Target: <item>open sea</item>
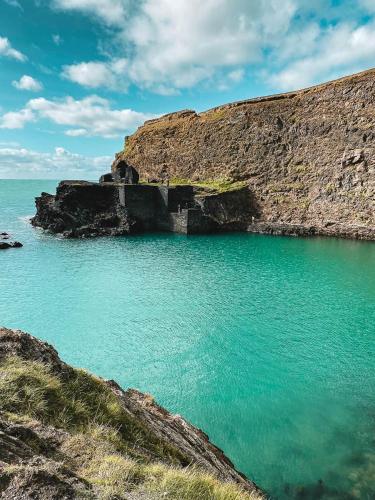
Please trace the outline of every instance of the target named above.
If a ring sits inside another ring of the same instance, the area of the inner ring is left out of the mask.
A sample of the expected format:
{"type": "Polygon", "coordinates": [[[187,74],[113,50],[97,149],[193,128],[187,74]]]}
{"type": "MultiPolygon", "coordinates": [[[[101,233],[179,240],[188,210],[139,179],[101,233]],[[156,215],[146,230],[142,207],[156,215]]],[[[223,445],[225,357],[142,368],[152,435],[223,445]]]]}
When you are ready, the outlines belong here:
{"type": "Polygon", "coordinates": [[[375,243],[318,238],[305,239],[244,234],[193,236],[162,234],[83,240],[63,240],[31,227],[28,220],[34,212],[34,197],[42,191],[54,192],[57,181],[20,181],[0,180],[0,231],[10,232],[25,247],[0,252],[0,325],[21,329],[53,344],[65,361],[117,381],[124,387],[134,387],[154,395],[158,402],[206,431],[214,443],[224,450],[238,468],[274,498],[350,498],[375,499],[375,243]]]}

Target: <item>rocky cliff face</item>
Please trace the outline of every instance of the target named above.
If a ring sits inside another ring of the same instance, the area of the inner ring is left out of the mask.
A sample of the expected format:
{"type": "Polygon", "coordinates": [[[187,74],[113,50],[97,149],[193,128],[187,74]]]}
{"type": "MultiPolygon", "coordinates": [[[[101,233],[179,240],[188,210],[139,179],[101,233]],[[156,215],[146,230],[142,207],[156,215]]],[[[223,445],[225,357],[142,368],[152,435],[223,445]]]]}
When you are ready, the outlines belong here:
{"type": "Polygon", "coordinates": [[[63,181],[58,184],[55,196],[44,192],[36,200],[37,213],[31,220],[32,224],[55,233],[62,234],[66,237],[82,237],[103,235],[120,235],[130,233],[134,221],[130,219],[128,215],[119,203],[118,190],[114,183],[100,184],[83,181],[63,181]]]}
{"type": "Polygon", "coordinates": [[[229,104],[201,113],[190,111],[177,112],[155,120],[148,121],[126,140],[125,150],[117,156],[135,166],[142,177],[147,179],[178,178],[201,180],[226,178],[247,181],[259,209],[258,226],[251,227],[253,231],[305,234],[330,234],[358,238],[375,239],[375,69],[302,91],[229,104]]]}
{"type": "Polygon", "coordinates": [[[256,500],[264,497],[258,488],[235,469],[224,453],[212,444],[204,433],[179,416],[171,414],[153,401],[152,397],[133,390],[123,391],[114,381],[105,381],[66,365],[51,346],[21,332],[0,327],[0,498],[17,500],[34,498],[50,500],[85,498],[144,500],[170,499],[181,500],[256,500]]]}

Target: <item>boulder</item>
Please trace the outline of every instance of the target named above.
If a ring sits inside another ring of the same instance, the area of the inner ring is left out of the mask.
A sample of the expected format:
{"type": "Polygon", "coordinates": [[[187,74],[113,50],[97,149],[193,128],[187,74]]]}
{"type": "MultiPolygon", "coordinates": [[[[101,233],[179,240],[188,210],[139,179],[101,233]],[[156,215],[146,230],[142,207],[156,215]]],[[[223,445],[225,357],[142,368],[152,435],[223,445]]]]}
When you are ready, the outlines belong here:
{"type": "Polygon", "coordinates": [[[2,250],[12,248],[19,248],[23,246],[20,242],[16,241],[10,242],[12,241],[3,241],[11,239],[9,234],[5,232],[1,232],[0,235],[0,250],[2,250]]]}

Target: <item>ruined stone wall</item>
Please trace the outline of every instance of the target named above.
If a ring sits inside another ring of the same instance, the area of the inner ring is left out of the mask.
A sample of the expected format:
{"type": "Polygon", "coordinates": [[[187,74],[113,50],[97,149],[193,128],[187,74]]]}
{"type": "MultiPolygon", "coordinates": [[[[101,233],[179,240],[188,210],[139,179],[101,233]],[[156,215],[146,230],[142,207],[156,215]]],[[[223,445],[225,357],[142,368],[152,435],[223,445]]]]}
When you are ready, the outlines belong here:
{"type": "Polygon", "coordinates": [[[309,89],[287,94],[226,105],[198,114],[193,111],[178,112],[146,123],[127,139],[126,148],[120,155],[137,168],[142,178],[159,179],[165,176],[201,180],[228,178],[247,181],[253,193],[259,220],[276,223],[314,225],[322,228],[338,224],[344,227],[360,226],[372,230],[375,226],[374,206],[375,202],[375,69],[309,89]]]}

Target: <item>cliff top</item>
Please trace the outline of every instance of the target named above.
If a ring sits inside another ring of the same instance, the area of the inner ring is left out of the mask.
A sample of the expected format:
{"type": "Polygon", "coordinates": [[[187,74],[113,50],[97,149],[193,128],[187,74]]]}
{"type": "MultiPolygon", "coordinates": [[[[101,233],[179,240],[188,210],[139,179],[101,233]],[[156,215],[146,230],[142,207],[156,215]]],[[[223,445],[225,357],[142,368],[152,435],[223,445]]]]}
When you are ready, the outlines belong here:
{"type": "Polygon", "coordinates": [[[192,116],[197,116],[204,117],[214,112],[228,110],[239,106],[256,104],[260,103],[276,101],[286,99],[292,99],[308,93],[320,92],[328,87],[343,84],[356,83],[356,80],[375,77],[375,67],[367,70],[319,84],[289,92],[260,96],[243,100],[235,101],[217,106],[201,112],[197,112],[194,110],[186,109],[166,114],[154,119],[146,120],[142,126],[140,127],[165,120],[168,121],[182,119],[192,116]]]}

